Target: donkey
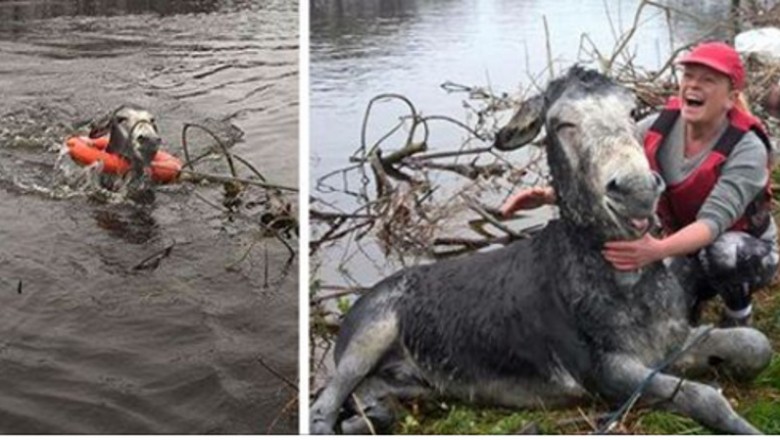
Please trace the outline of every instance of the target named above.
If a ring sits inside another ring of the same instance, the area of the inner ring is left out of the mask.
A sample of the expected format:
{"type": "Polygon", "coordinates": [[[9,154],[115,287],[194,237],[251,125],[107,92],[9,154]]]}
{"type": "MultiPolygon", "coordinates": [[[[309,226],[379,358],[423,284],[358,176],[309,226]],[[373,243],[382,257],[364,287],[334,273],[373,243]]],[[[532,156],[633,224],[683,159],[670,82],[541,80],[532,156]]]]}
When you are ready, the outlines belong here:
{"type": "Polygon", "coordinates": [[[733,410],[716,388],[681,377],[708,371],[713,365],[736,378],[751,379],[768,365],[773,351],[765,335],[751,328],[718,329],[688,326],[685,296],[675,277],[660,262],[635,273],[618,272],[600,254],[604,241],[637,238],[651,228],[657,200],[664,186],[659,176],[652,173],[636,136],[632,115],[634,95],[598,72],[573,67],[566,75],[551,82],[541,98],[543,105],[524,107],[538,115],[518,114],[514,121],[544,121],[532,130],[547,129],[546,153],[561,216],[532,237],[497,250],[405,269],[379,282],[353,305],[342,324],[335,349],[336,372],[311,407],[310,426],[311,433],[358,433],[366,429],[365,418],[348,414],[355,401],[377,430],[387,430],[394,424],[394,400],[444,395],[486,404],[521,408],[562,407],[583,403],[597,396],[611,403],[622,403],[640,391],[644,399],[691,418],[716,431],[747,434],[759,432],[733,410]]]}
{"type": "Polygon", "coordinates": [[[146,174],[162,142],[153,114],[144,108],[131,104],[124,104],[109,114],[93,124],[89,136],[93,138],[109,135],[109,142],[106,151],[120,156],[127,160],[131,165],[129,174],[126,179],[118,179],[112,176],[102,175],[102,183],[105,188],[115,189],[122,180],[130,181],[131,186],[143,189],[151,183],[146,174]]]}

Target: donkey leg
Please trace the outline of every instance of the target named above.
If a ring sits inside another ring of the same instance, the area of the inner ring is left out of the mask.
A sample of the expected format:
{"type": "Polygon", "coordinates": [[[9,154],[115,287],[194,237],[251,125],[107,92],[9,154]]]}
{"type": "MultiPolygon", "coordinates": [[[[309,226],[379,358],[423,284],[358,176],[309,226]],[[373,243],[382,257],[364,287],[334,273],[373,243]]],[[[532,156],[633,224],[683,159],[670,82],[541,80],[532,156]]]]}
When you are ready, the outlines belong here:
{"type": "Polygon", "coordinates": [[[335,374],[310,409],[310,434],[332,434],[340,410],[346,399],[360,383],[377,365],[382,357],[395,341],[398,334],[397,319],[391,312],[370,325],[366,324],[352,335],[337,365],[335,374]]]}
{"type": "MultiPolygon", "coordinates": [[[[713,329],[697,343],[691,347],[685,355],[673,365],[672,370],[687,376],[701,374],[715,368],[736,380],[751,380],[765,369],[770,362],[773,352],[770,342],[766,336],[758,330],[747,327],[737,327],[735,328],[713,329]]],[[[689,341],[708,329],[702,326],[692,331],[689,341]]]]}
{"type": "Polygon", "coordinates": [[[343,421],[341,425],[341,431],[345,434],[357,434],[390,433],[397,419],[397,411],[399,404],[399,400],[407,400],[422,397],[429,394],[430,390],[415,380],[404,383],[378,376],[372,376],[365,379],[354,392],[353,396],[355,408],[359,405],[360,409],[355,411],[355,415],[343,421]]]}
{"type": "Polygon", "coordinates": [[[600,386],[602,392],[614,399],[628,399],[634,391],[644,383],[643,396],[651,402],[657,402],[664,408],[691,418],[705,426],[720,432],[739,434],[761,434],[758,430],[733,410],[728,402],[715,388],[659,372],[650,378],[653,371],[629,355],[613,355],[604,359],[600,386]]]}

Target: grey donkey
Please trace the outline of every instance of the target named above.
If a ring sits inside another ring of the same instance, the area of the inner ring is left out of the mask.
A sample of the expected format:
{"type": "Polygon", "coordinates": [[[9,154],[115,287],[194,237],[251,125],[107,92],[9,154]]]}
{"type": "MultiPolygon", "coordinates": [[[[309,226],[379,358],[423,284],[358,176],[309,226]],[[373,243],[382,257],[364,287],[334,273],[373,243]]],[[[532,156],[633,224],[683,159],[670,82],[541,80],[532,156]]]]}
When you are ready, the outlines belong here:
{"type": "MultiPolygon", "coordinates": [[[[159,150],[162,141],[158,131],[154,115],[149,111],[141,107],[129,103],[121,106],[105,117],[93,124],[89,136],[93,138],[109,135],[109,144],[106,151],[121,156],[130,163],[130,171],[124,180],[130,181],[132,186],[145,186],[149,181],[147,173],[150,168],[152,161],[159,150]]],[[[118,184],[123,181],[112,176],[104,175],[101,181],[104,186],[110,189],[116,189],[118,184]]]]}

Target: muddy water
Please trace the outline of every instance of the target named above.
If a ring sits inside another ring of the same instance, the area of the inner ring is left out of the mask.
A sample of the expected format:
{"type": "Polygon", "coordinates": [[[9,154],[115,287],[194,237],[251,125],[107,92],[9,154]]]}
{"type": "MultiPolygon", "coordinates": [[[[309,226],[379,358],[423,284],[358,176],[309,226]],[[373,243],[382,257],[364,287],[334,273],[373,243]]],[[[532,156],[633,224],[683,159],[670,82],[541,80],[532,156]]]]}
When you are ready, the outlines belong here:
{"type": "MultiPolygon", "coordinates": [[[[604,1],[600,0],[565,1],[503,0],[325,0],[313,2],[311,17],[311,169],[312,195],[349,212],[358,206],[351,197],[338,193],[316,191],[316,178],[349,165],[348,158],[360,144],[360,132],[366,107],[371,98],[384,93],[404,94],[423,115],[446,115],[465,122],[464,94],[447,94],[439,86],[446,81],[472,86],[490,87],[495,94],[507,93],[516,95],[546,82],[548,59],[546,46],[549,42],[554,70],[560,72],[575,62],[593,66],[593,56],[580,50],[582,35],[586,34],[603,54],[611,54],[616,46],[616,38],[632,27],[639,0],[604,1]]],[[[700,2],[668,0],[662,3],[681,11],[668,21],[663,11],[648,6],[643,12],[636,33],[628,45],[635,65],[648,70],[658,69],[668,58],[671,44],[676,47],[694,39],[724,37],[724,29],[713,29],[713,23],[723,22],[728,15],[729,2],[700,2]]],[[[362,248],[337,244],[321,252],[317,276],[326,284],[349,285],[368,285],[398,269],[400,262],[388,260],[378,245],[369,238],[362,240],[362,248]]],[[[368,135],[369,143],[378,139],[397,123],[398,117],[407,114],[404,105],[392,103],[372,107],[368,135]]],[[[449,151],[459,148],[464,137],[462,131],[446,124],[431,125],[429,152],[449,151]]],[[[529,223],[538,223],[550,213],[543,208],[529,223]]],[[[522,164],[522,151],[508,156],[522,164]]],[[[353,191],[361,185],[358,178],[349,182],[353,191]]],[[[402,141],[407,133],[399,132],[395,141],[402,141]]],[[[388,151],[400,143],[384,143],[388,151]]],[[[502,198],[485,202],[498,205],[502,198]]]]}
{"type": "MultiPolygon", "coordinates": [[[[297,3],[284,0],[250,1],[36,1],[0,2],[0,316],[0,433],[253,433],[297,431],[297,413],[282,410],[296,394],[257,361],[261,358],[282,376],[297,379],[297,260],[288,263],[288,251],[276,240],[260,237],[255,209],[248,217],[231,221],[217,209],[223,190],[215,185],[183,183],[159,188],[152,204],[141,204],[80,190],[63,175],[77,167],[54,168],[64,136],[86,120],[130,101],[154,111],[168,150],[181,156],[180,131],[186,121],[209,125],[235,152],[256,166],[272,182],[297,187],[298,44],[297,3]],[[137,268],[139,262],[170,247],[170,251],[159,263],[137,268]]],[[[205,162],[209,172],[226,172],[220,157],[205,162]]],[[[193,136],[191,148],[207,148],[208,136],[193,136]]],[[[264,198],[262,191],[248,192],[246,201],[264,198]]]]}

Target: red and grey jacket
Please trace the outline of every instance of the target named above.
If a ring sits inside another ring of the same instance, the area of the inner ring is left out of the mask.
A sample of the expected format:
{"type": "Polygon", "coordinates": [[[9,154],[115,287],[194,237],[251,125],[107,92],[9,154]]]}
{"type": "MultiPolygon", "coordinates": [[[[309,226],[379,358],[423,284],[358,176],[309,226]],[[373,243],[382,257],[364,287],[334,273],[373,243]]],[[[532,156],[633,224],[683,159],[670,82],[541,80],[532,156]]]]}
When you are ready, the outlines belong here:
{"type": "MultiPolygon", "coordinates": [[[[749,130],[755,132],[771,156],[771,145],[766,130],[758,119],[747,112],[734,108],[728,114],[730,125],[716,143],[713,149],[700,166],[682,181],[667,187],[659,202],[658,213],[667,232],[674,232],[694,222],[700,209],[716,184],[719,177],[721,168],[736,145],[749,130]]],[[[659,172],[658,150],[671,131],[680,113],[681,101],[674,96],[668,102],[648,131],[644,139],[644,148],[651,167],[654,171],[659,172]]],[[[758,238],[766,230],[770,222],[771,210],[771,183],[768,178],[766,186],[747,207],[743,215],[728,230],[735,231],[745,231],[758,238]]]]}

